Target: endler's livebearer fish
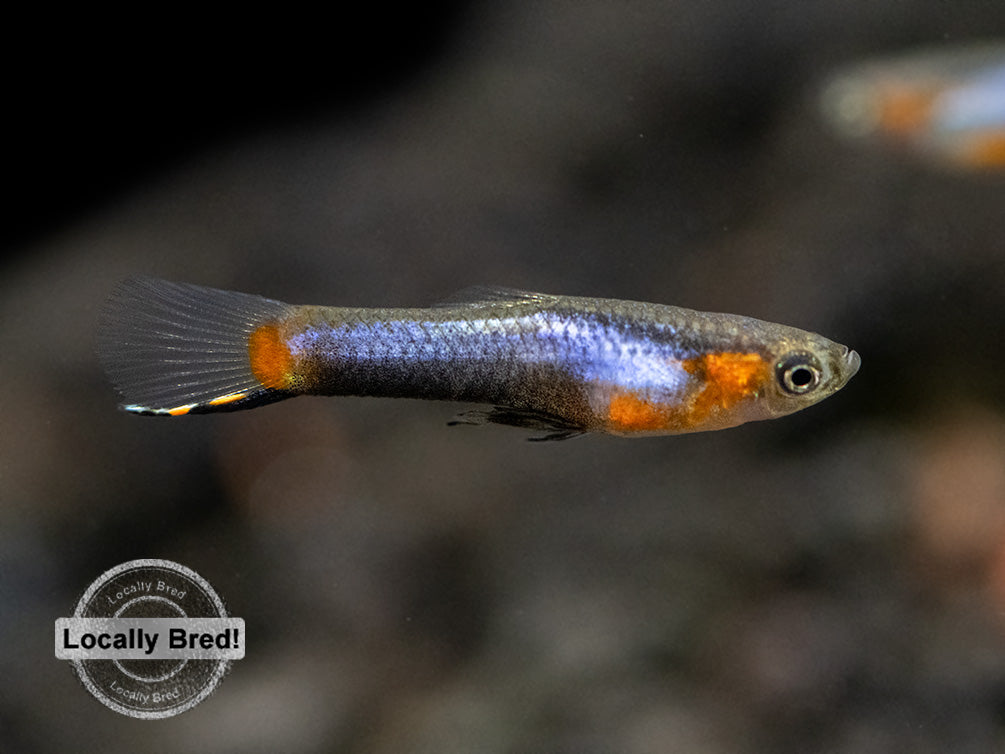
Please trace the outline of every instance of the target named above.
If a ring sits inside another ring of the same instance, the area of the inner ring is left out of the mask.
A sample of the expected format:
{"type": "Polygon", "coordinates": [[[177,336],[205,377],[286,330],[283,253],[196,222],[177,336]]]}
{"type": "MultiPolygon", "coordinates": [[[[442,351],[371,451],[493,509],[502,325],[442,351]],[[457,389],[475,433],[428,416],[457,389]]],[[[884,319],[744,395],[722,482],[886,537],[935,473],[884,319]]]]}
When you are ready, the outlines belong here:
{"type": "Polygon", "coordinates": [[[962,168],[997,170],[1005,168],[1005,42],[970,43],[962,47],[944,47],[862,63],[841,72],[823,89],[822,104],[826,116],[839,131],[849,136],[870,138],[899,147],[928,159],[962,168]]]}
{"type": "Polygon", "coordinates": [[[126,411],[169,416],[247,408],[302,394],[403,397],[491,404],[492,408],[464,413],[454,423],[496,422],[545,431],[538,439],[561,439],[590,431],[635,436],[714,430],[785,415],[819,402],[841,388],[859,369],[858,353],[813,333],[741,316],[701,312],[665,305],[492,289],[477,290],[474,299],[427,308],[345,308],[291,305],[258,296],[154,279],[131,279],[119,284],[104,309],[99,330],[99,354],[107,372],[126,400],[126,411]]]}

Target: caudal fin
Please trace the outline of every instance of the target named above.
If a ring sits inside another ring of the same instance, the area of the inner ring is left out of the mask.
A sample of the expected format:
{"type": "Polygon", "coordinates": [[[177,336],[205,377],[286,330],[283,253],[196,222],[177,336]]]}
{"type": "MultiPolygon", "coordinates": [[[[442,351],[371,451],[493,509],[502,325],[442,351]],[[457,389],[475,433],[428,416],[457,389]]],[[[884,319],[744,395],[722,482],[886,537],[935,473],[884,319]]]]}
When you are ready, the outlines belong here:
{"type": "Polygon", "coordinates": [[[291,392],[266,386],[254,375],[249,354],[249,337],[264,324],[277,322],[292,310],[288,304],[258,296],[150,278],[132,278],[119,283],[102,309],[98,331],[98,354],[105,371],[124,399],[122,409],[137,413],[174,416],[194,413],[245,408],[289,397],[291,392]]]}

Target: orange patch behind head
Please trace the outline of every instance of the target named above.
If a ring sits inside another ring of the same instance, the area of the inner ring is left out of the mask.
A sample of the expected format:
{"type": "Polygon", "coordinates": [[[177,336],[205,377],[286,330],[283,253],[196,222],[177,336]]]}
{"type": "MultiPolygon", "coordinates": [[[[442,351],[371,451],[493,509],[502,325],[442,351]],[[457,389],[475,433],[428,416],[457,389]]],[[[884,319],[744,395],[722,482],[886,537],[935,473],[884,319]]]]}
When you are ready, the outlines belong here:
{"type": "Polygon", "coordinates": [[[768,364],[760,354],[750,353],[721,352],[708,354],[703,357],[708,381],[716,386],[724,398],[733,402],[743,398],[760,388],[768,371],[768,364]]]}
{"type": "Polygon", "coordinates": [[[608,409],[608,419],[612,425],[621,431],[652,431],[666,428],[667,419],[665,412],[661,412],[656,406],[632,393],[627,392],[617,394],[612,397],[608,409]]]}
{"type": "Polygon", "coordinates": [[[258,327],[248,338],[248,349],[252,372],[262,385],[269,388],[284,389],[290,386],[294,363],[292,355],[282,338],[277,327],[271,323],[258,327]]]}
{"type": "Polygon", "coordinates": [[[697,426],[714,412],[720,415],[733,408],[746,399],[757,395],[770,377],[770,364],[758,353],[720,352],[707,354],[689,362],[686,366],[690,372],[701,375],[704,381],[704,388],[694,399],[689,412],[692,425],[697,426]]]}
{"type": "Polygon", "coordinates": [[[731,425],[744,421],[740,415],[733,421],[728,413],[746,399],[758,395],[771,375],[770,364],[758,353],[720,352],[706,354],[682,362],[682,368],[692,376],[693,384],[681,397],[678,403],[658,402],[634,392],[615,392],[608,405],[607,419],[612,430],[616,432],[636,432],[657,431],[686,432],[731,425]]]}

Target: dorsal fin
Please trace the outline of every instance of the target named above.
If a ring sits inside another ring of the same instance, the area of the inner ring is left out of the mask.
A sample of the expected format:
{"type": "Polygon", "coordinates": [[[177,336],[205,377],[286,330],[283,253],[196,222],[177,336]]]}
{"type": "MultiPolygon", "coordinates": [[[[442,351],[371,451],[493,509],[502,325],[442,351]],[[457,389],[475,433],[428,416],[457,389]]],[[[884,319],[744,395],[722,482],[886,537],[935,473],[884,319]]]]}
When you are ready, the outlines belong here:
{"type": "Polygon", "coordinates": [[[478,306],[508,304],[543,303],[554,299],[552,295],[539,293],[513,288],[494,286],[469,286],[451,295],[444,300],[437,303],[435,307],[478,306]]]}

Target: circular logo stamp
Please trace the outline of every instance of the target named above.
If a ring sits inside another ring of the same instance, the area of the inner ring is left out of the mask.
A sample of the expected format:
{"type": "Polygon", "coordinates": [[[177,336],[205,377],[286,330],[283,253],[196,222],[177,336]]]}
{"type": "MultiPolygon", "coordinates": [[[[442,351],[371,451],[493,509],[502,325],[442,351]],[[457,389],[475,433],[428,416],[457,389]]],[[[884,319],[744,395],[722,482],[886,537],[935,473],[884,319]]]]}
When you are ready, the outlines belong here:
{"type": "Polygon", "coordinates": [[[150,719],[170,717],[190,709],[211,694],[234,660],[243,658],[246,639],[243,619],[227,617],[223,602],[207,581],[190,569],[168,560],[134,560],[108,570],[90,585],[78,603],[72,617],[56,619],[55,657],[70,661],[83,684],[93,696],[113,710],[132,717],[150,719]]]}

